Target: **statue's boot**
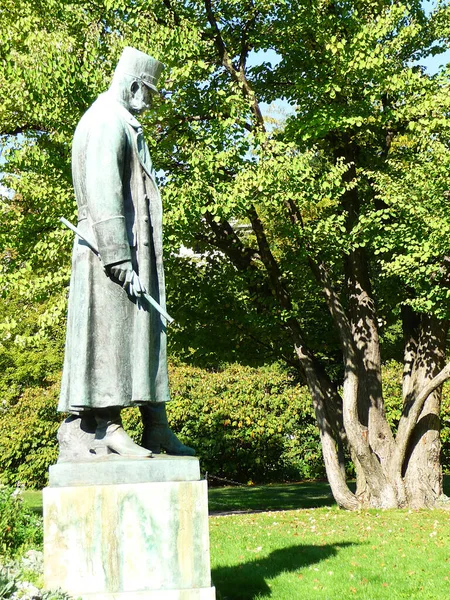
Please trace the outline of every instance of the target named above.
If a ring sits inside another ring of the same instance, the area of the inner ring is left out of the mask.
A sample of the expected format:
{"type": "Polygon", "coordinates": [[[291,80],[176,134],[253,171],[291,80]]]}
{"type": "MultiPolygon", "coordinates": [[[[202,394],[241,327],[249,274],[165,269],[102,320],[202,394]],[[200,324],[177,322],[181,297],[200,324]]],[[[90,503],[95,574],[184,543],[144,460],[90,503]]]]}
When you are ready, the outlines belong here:
{"type": "Polygon", "coordinates": [[[159,454],[163,449],[168,455],[185,456],[195,456],[195,450],[180,441],[170,428],[168,423],[165,402],[153,403],[140,407],[144,428],[142,442],[142,446],[150,450],[155,454],[159,454]]]}
{"type": "Polygon", "coordinates": [[[95,417],[97,424],[93,449],[99,455],[111,453],[115,453],[121,456],[129,458],[140,458],[151,457],[152,453],[151,451],[136,444],[128,435],[123,428],[120,413],[120,409],[104,409],[95,411],[95,417]]]}
{"type": "Polygon", "coordinates": [[[92,411],[84,411],[79,413],[69,415],[60,426],[58,430],[57,437],[59,444],[59,450],[58,463],[65,462],[76,462],[89,460],[93,458],[91,451],[92,444],[95,438],[97,424],[92,411]]]}

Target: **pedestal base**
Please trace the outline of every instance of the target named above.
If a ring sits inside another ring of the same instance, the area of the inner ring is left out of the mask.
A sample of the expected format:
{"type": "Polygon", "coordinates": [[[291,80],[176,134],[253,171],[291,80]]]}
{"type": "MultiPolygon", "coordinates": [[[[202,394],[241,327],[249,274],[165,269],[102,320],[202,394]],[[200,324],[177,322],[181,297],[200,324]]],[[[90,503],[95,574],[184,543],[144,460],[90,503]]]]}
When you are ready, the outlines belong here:
{"type": "MultiPolygon", "coordinates": [[[[215,594],[210,578],[209,544],[206,481],[169,481],[170,459],[156,457],[145,461],[120,461],[127,464],[121,471],[117,464],[111,465],[108,484],[108,466],[103,462],[101,469],[102,485],[80,485],[79,470],[73,463],[75,485],[58,487],[57,469],[52,472],[52,487],[44,489],[44,579],[46,589],[59,588],[83,600],[215,600],[215,594]],[[164,481],[136,482],[140,480],[139,471],[146,472],[154,465],[156,474],[162,466],[157,463],[162,461],[169,471],[165,470],[164,481]],[[133,483],[126,483],[127,473],[133,483]],[[121,478],[125,483],[116,483],[121,478]]],[[[90,476],[95,481],[96,462],[91,462],[82,469],[92,469],[90,476]]],[[[178,466],[173,470],[179,478],[179,460],[194,461],[198,459],[173,457],[178,466]]],[[[64,484],[72,480],[66,464],[62,472],[64,484]]]]}
{"type": "Polygon", "coordinates": [[[209,588],[185,590],[164,590],[141,592],[128,592],[109,594],[83,594],[79,597],[83,600],[216,600],[215,590],[214,586],[209,588]]]}

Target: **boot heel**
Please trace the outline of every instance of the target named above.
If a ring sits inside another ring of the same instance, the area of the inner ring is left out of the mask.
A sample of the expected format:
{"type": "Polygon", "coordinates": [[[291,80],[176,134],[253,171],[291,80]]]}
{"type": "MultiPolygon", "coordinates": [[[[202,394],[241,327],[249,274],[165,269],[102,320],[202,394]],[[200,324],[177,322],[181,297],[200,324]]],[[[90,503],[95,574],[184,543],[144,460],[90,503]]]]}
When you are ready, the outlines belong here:
{"type": "Polygon", "coordinates": [[[149,445],[144,446],[154,454],[160,454],[161,452],[161,445],[159,444],[147,444],[149,445]]]}

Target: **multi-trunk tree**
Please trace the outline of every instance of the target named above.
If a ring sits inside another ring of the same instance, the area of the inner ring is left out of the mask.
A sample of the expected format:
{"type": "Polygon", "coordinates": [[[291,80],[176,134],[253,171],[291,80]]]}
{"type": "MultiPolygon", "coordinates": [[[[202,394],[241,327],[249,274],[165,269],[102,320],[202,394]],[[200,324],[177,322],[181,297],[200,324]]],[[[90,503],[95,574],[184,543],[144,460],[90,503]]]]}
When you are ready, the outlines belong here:
{"type": "Polygon", "coordinates": [[[175,251],[181,243],[198,251],[197,267],[185,269],[187,259],[172,251],[168,262],[174,308],[180,322],[191,320],[173,335],[176,347],[208,344],[206,326],[217,336],[219,316],[223,316],[222,336],[288,362],[300,372],[311,392],[321,435],[325,465],[336,500],[343,507],[435,506],[442,493],[439,453],[440,385],[450,374],[445,364],[449,286],[449,78],[446,69],[431,77],[420,65],[421,58],[442,51],[449,38],[449,10],[444,2],[427,17],[419,2],[361,1],[162,1],[36,2],[25,11],[13,0],[7,14],[2,14],[0,133],[20,147],[8,157],[9,183],[17,195],[2,205],[2,277],[11,294],[17,287],[29,302],[55,297],[40,316],[41,332],[63,317],[69,235],[58,230],[56,215],[74,213],[69,174],[70,136],[79,116],[104,87],[123,44],[134,45],[168,63],[164,97],[146,123],[153,160],[163,171],[167,245],[175,251]],[[386,419],[382,385],[382,355],[403,336],[404,406],[394,430],[386,419]],[[296,111],[281,124],[268,126],[260,103],[284,98],[296,111]],[[352,460],[358,480],[355,494],[346,485],[345,464],[352,460]],[[271,63],[262,62],[254,52],[272,49],[276,54],[271,63]],[[220,288],[220,306],[213,308],[215,290],[220,288]],[[188,342],[189,327],[197,332],[188,342]],[[185,281],[198,283],[193,291],[185,281]]]}

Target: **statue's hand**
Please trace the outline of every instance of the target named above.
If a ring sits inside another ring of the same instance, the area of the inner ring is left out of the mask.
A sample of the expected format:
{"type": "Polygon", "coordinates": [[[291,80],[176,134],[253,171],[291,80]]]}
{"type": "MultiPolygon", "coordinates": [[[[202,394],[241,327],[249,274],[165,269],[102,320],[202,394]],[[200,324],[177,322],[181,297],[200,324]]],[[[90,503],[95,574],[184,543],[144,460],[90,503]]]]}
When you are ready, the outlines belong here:
{"type": "Polygon", "coordinates": [[[132,267],[131,261],[124,261],[124,262],[109,266],[108,271],[111,277],[119,281],[130,296],[135,297],[139,297],[146,290],[141,283],[138,276],[132,267]]]}

